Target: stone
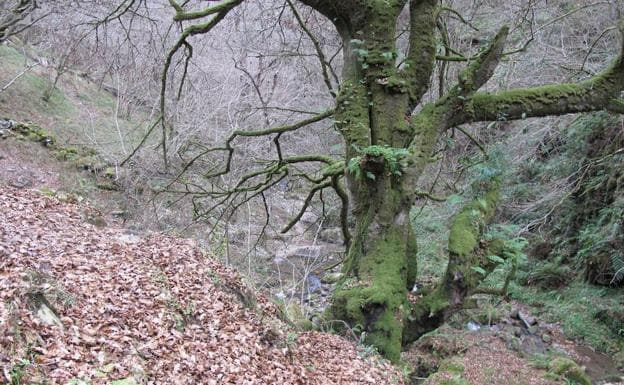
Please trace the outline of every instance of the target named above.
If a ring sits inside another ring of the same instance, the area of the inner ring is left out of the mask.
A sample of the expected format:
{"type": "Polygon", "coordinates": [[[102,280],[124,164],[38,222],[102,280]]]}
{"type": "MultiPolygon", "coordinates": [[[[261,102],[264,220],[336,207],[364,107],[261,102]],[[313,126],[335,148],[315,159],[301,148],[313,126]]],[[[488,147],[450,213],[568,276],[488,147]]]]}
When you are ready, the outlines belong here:
{"type": "Polygon", "coordinates": [[[313,293],[321,289],[321,282],[320,278],[316,275],[312,273],[310,273],[307,277],[307,289],[309,293],[313,293]]]}
{"type": "Polygon", "coordinates": [[[341,228],[330,228],[324,229],[319,233],[319,240],[329,243],[335,244],[339,244],[343,243],[343,236],[341,228]]]}
{"type": "Polygon", "coordinates": [[[540,354],[545,354],[547,350],[547,346],[542,341],[541,337],[533,335],[526,335],[521,338],[520,348],[521,352],[529,355],[540,354]]]}
{"type": "Polygon", "coordinates": [[[289,246],[284,249],[279,250],[275,258],[282,258],[286,259],[296,257],[298,258],[313,259],[321,258],[323,247],[318,245],[292,245],[294,246],[289,246]]]}
{"type": "Polygon", "coordinates": [[[537,319],[529,314],[520,311],[518,316],[520,320],[524,323],[527,328],[537,323],[537,319]]]}
{"type": "Polygon", "coordinates": [[[338,282],[344,275],[344,274],[340,272],[336,272],[334,273],[326,273],[321,279],[322,283],[332,284],[338,282]]]}
{"type": "Polygon", "coordinates": [[[5,139],[9,137],[11,135],[11,131],[6,129],[0,129],[0,137],[1,139],[5,139]]]}
{"type": "Polygon", "coordinates": [[[18,188],[27,188],[32,187],[33,183],[32,179],[30,177],[21,175],[14,180],[12,180],[8,183],[13,187],[18,188]]]}
{"type": "Polygon", "coordinates": [[[62,328],[63,326],[61,321],[55,313],[46,305],[42,303],[39,307],[36,312],[37,316],[44,324],[49,325],[54,325],[62,328]]]}
{"type": "Polygon", "coordinates": [[[542,341],[546,343],[550,343],[552,341],[552,337],[549,335],[545,333],[542,336],[542,341]]]}
{"type": "Polygon", "coordinates": [[[117,240],[122,243],[127,244],[135,244],[140,242],[141,241],[141,237],[130,233],[128,234],[122,234],[117,237],[117,240]]]}
{"type": "Polygon", "coordinates": [[[44,294],[40,292],[30,293],[27,295],[32,306],[35,310],[36,315],[44,324],[52,326],[56,326],[62,329],[63,325],[57,313],[53,307],[47,299],[44,294]]]}
{"type": "Polygon", "coordinates": [[[5,119],[0,119],[0,130],[10,130],[14,127],[15,123],[14,121],[5,119]]]}

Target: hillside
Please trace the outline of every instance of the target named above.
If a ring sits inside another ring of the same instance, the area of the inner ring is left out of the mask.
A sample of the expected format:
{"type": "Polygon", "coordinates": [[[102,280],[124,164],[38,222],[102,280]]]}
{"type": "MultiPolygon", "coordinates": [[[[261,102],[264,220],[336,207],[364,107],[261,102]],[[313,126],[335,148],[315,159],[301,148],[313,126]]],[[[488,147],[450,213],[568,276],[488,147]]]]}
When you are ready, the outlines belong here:
{"type": "Polygon", "coordinates": [[[122,384],[142,383],[173,384],[351,384],[402,383],[399,374],[387,364],[373,357],[363,358],[354,344],[336,336],[317,333],[298,333],[280,319],[280,309],[262,296],[252,296],[238,275],[202,253],[191,241],[156,234],[140,237],[114,227],[100,229],[84,222],[82,213],[87,206],[67,204],[34,192],[5,188],[0,191],[0,206],[3,214],[0,220],[0,299],[4,305],[0,309],[0,359],[4,380],[11,384],[29,383],[122,384]]]}
{"type": "Polygon", "coordinates": [[[335,20],[356,20],[359,10],[329,19],[321,4],[333,5],[333,12],[351,2],[287,0],[188,2],[88,2],[13,0],[0,4],[0,385],[277,384],[544,385],[624,385],[624,19],[624,2],[451,2],[410,0],[390,19],[369,24],[386,30],[381,47],[362,30],[347,38],[335,20]],[[3,22],[11,4],[39,3],[38,13],[44,20],[3,38],[3,22]],[[421,29],[414,7],[429,6],[437,27],[421,29]],[[594,97],[581,103],[573,99],[600,91],[604,85],[613,103],[594,97]],[[414,59],[430,49],[431,58],[415,65],[414,59]],[[401,77],[415,70],[409,83],[401,77]],[[195,11],[204,2],[207,14],[195,11]]]}

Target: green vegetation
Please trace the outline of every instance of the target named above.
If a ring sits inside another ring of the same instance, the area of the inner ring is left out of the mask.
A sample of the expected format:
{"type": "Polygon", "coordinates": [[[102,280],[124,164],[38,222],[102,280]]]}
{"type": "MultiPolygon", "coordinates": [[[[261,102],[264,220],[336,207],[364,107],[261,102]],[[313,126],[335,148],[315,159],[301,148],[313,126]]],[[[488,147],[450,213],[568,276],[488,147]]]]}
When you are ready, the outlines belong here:
{"type": "Polygon", "coordinates": [[[464,367],[460,360],[456,358],[447,358],[441,362],[437,373],[429,378],[424,384],[426,385],[430,383],[444,385],[471,385],[466,379],[462,378],[464,371],[464,367]]]}
{"type": "MultiPolygon", "coordinates": [[[[617,287],[624,273],[621,250],[621,220],[624,216],[623,193],[621,179],[622,157],[616,152],[624,142],[611,128],[620,126],[619,120],[605,113],[598,113],[578,118],[561,134],[551,133],[534,145],[540,155],[535,161],[509,164],[499,149],[508,144],[495,145],[490,155],[502,164],[503,207],[508,202],[537,200],[551,188],[550,182],[572,175],[578,182],[572,186],[573,191],[564,191],[553,201],[516,216],[515,223],[508,220],[505,213],[498,219],[501,223],[488,226],[480,240],[486,244],[502,241],[500,252],[494,252],[488,257],[496,266],[479,288],[501,288],[512,270],[517,270],[515,278],[508,284],[509,297],[531,306],[531,312],[541,320],[560,324],[568,337],[610,354],[618,366],[624,366],[624,318],[619,310],[624,306],[621,289],[617,287]],[[540,237],[531,236],[527,239],[517,235],[528,222],[540,219],[548,214],[548,226],[542,227],[540,237]],[[588,275],[588,267],[592,265],[613,273],[601,282],[614,287],[597,286],[588,282],[601,275],[588,275]],[[546,244],[549,254],[537,257],[533,255],[535,247],[546,244]],[[596,256],[604,256],[600,263],[596,262],[596,256]]],[[[443,274],[446,259],[445,250],[441,245],[447,233],[449,213],[456,212],[464,197],[455,195],[441,203],[433,203],[413,211],[413,225],[419,237],[419,280],[428,284],[439,282],[443,274]]],[[[462,327],[467,317],[481,324],[490,324],[506,313],[501,307],[481,298],[478,309],[466,310],[458,327],[462,327]]],[[[576,377],[574,369],[565,365],[554,365],[550,370],[553,376],[584,384],[582,377],[576,377]]],[[[480,185],[489,167],[478,166],[468,176],[463,185],[480,185]]],[[[482,268],[473,265],[473,272],[484,273],[482,268]]],[[[467,217],[471,213],[462,210],[467,217]]]]}
{"type": "MultiPolygon", "coordinates": [[[[623,305],[616,289],[589,285],[617,286],[624,282],[622,165],[622,142],[616,120],[601,111],[578,119],[549,146],[540,149],[537,159],[512,168],[501,146],[462,170],[457,180],[446,185],[451,198],[436,206],[412,210],[417,197],[435,198],[418,190],[424,175],[444,150],[437,143],[451,130],[467,123],[509,120],[619,108],[613,107],[624,82],[624,61],[620,55],[606,71],[577,84],[560,84],[490,93],[478,92],[492,77],[504,55],[509,26],[504,26],[478,51],[464,58],[467,65],[457,69],[458,84],[449,84],[445,70],[436,69],[441,9],[437,0],[410,1],[408,52],[399,54],[396,26],[406,2],[369,2],[365,13],[349,2],[302,1],[334,22],[345,49],[342,75],[329,79],[322,48],[316,47],[330,93],[337,98],[335,108],[295,124],[255,131],[236,130],[223,147],[200,144],[201,152],[190,162],[181,155],[174,166],[183,173],[175,180],[186,187],[175,191],[191,201],[197,214],[205,197],[216,198],[226,207],[238,207],[269,191],[278,175],[284,178],[299,163],[323,163],[318,173],[299,172],[313,186],[304,210],[317,193],[332,187],[343,203],[342,228],[348,249],[343,274],[332,297],[329,314],[361,334],[361,342],[397,363],[404,345],[441,325],[454,312],[461,311],[476,294],[511,296],[535,307],[543,318],[561,322],[568,335],[621,355],[623,330],[620,315],[608,312],[623,305]],[[284,158],[279,137],[332,116],[343,141],[344,159],[315,155],[284,158]],[[231,162],[245,156],[234,155],[235,137],[271,137],[278,153],[251,165],[259,168],[235,181],[224,177],[238,167],[231,162]],[[557,199],[513,217],[496,217],[497,208],[504,199],[537,200],[548,188],[557,199]],[[543,226],[540,240],[551,247],[543,258],[530,260],[524,253],[528,240],[519,236],[512,222],[527,230],[543,226]],[[439,100],[427,104],[423,100],[436,70],[440,70],[439,100]],[[202,165],[202,155],[226,154],[225,169],[202,165]],[[202,184],[186,173],[194,165],[202,169],[202,184]],[[427,286],[413,297],[408,294],[418,279],[427,286]],[[353,237],[349,240],[348,209],[356,223],[353,237]],[[521,171],[514,187],[505,187],[516,170],[521,171]],[[415,234],[427,236],[418,251],[415,234]],[[220,177],[218,189],[209,179],[220,177]],[[348,195],[341,179],[346,176],[348,195]],[[418,268],[414,254],[423,262],[418,268]]],[[[27,66],[28,56],[4,45],[0,48],[1,78],[7,80],[24,70],[0,97],[1,113],[18,120],[30,119],[50,129],[50,133],[33,124],[21,124],[17,130],[25,138],[51,147],[56,157],[109,179],[116,178],[116,166],[139,142],[145,130],[138,130],[129,112],[123,120],[119,110],[121,102],[86,77],[67,71],[56,88],[45,69],[27,66]],[[85,143],[98,148],[98,153],[86,150],[85,143]]],[[[174,84],[166,80],[175,54],[183,47],[192,53],[187,37],[208,33],[236,3],[216,5],[225,7],[212,24],[189,24],[210,14],[189,13],[172,1],[177,21],[189,21],[167,59],[162,82],[162,109],[174,84]]],[[[586,384],[576,367],[564,359],[554,359],[547,368],[555,377],[586,384]]],[[[173,326],[182,331],[195,312],[194,304],[170,299],[173,326]]],[[[462,369],[449,360],[440,367],[452,376],[441,383],[463,385],[462,369]]],[[[502,317],[498,307],[489,303],[477,320],[490,324],[502,317]]],[[[82,189],[115,189],[115,184],[76,180],[82,189]]],[[[168,111],[162,111],[164,158],[168,158],[167,139],[168,111]]],[[[256,307],[247,294],[231,289],[249,309],[256,307]]],[[[469,134],[460,129],[484,154],[488,150],[469,134]]],[[[177,186],[163,179],[157,182],[174,190],[177,186]]],[[[264,104],[266,122],[271,120],[264,104]]]]}
{"type": "Polygon", "coordinates": [[[542,355],[538,354],[531,357],[530,362],[533,367],[546,370],[547,372],[544,378],[557,381],[564,381],[568,384],[573,385],[592,385],[592,381],[587,375],[582,367],[569,358],[557,355],[542,355]]]}
{"type": "Polygon", "coordinates": [[[613,331],[598,318],[599,311],[606,309],[621,309],[624,304],[620,289],[591,286],[576,278],[568,286],[554,290],[546,290],[542,288],[533,286],[524,286],[516,282],[510,286],[511,297],[532,306],[539,317],[549,322],[559,322],[567,336],[571,338],[580,340],[600,350],[613,354],[618,358],[620,365],[624,364],[622,352],[624,348],[624,338],[613,331]]]}
{"type": "MultiPolygon", "coordinates": [[[[130,120],[118,115],[116,98],[88,79],[71,71],[63,75],[57,87],[53,88],[48,70],[39,66],[34,66],[16,80],[13,84],[0,94],[0,117],[26,122],[32,122],[49,130],[49,135],[55,138],[60,146],[68,148],[81,146],[96,147],[100,153],[108,156],[121,157],[125,155],[139,143],[143,136],[147,123],[141,121],[144,115],[141,111],[130,120]],[[50,98],[43,100],[44,91],[51,89],[50,98]]],[[[1,45],[0,50],[0,88],[26,68],[26,62],[32,63],[23,53],[9,46],[1,45]]],[[[68,154],[58,154],[62,157],[68,154]]]]}
{"type": "Polygon", "coordinates": [[[408,150],[404,148],[394,148],[387,146],[374,145],[363,148],[353,145],[354,149],[361,155],[350,159],[347,166],[347,170],[357,178],[362,178],[362,171],[368,179],[375,180],[376,176],[374,172],[366,168],[365,163],[371,160],[382,162],[384,166],[381,171],[384,170],[390,174],[398,177],[402,175],[403,170],[406,166],[406,158],[409,154],[408,150]]]}
{"type": "Polygon", "coordinates": [[[24,370],[32,363],[26,359],[22,359],[12,367],[9,373],[10,377],[10,385],[23,385],[22,379],[24,378],[24,370]]]}

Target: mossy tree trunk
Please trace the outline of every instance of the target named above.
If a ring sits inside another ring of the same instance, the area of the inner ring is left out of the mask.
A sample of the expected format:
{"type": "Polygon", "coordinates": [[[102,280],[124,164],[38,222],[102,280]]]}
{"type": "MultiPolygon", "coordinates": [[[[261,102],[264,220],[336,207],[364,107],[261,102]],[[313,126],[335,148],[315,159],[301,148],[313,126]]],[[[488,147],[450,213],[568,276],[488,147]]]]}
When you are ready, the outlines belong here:
{"type": "MultiPolygon", "coordinates": [[[[299,0],[325,16],[334,24],[342,39],[344,63],[335,108],[295,124],[255,131],[236,130],[227,140],[225,147],[212,149],[226,154],[225,168],[209,173],[205,178],[218,178],[230,172],[234,152],[233,141],[240,137],[274,136],[274,143],[279,144],[279,136],[332,116],[344,140],[346,152],[343,161],[321,154],[285,157],[278,148],[278,158],[264,169],[246,174],[229,194],[227,200],[249,192],[261,193],[272,186],[275,178],[284,178],[291,163],[314,162],[324,165],[318,171],[319,179],[309,178],[314,185],[299,216],[287,228],[292,227],[301,216],[316,192],[328,187],[334,188],[343,203],[343,229],[349,246],[344,268],[346,277],[335,293],[329,313],[353,326],[359,324],[367,340],[392,360],[398,360],[402,343],[413,339],[436,326],[472,292],[482,280],[478,273],[489,266],[476,252],[483,224],[493,213],[498,196],[494,185],[455,218],[449,242],[449,269],[442,283],[416,304],[410,304],[407,295],[416,274],[416,243],[409,221],[409,212],[419,193],[417,186],[421,175],[431,159],[437,139],[450,128],[476,121],[508,120],[606,109],[624,114],[624,61],[620,55],[608,69],[584,82],[519,89],[496,93],[478,92],[491,77],[502,57],[508,28],[503,26],[487,48],[468,60],[455,85],[439,100],[422,106],[415,112],[428,88],[436,62],[438,40],[437,27],[441,10],[439,0],[299,0]],[[406,7],[409,12],[409,51],[401,64],[397,66],[396,27],[398,16],[406,7]],[[353,236],[349,238],[345,220],[348,205],[357,224],[353,236]],[[347,179],[349,198],[339,183],[341,176],[347,179]],[[246,188],[259,176],[265,176],[265,182],[246,188]]],[[[185,5],[169,0],[176,13],[174,20],[189,23],[167,56],[162,78],[161,105],[163,112],[168,69],[176,52],[190,45],[188,38],[208,32],[234,8],[245,0],[230,0],[206,7],[201,11],[185,11],[185,5]]],[[[166,155],[166,129],[163,118],[163,150],[166,155]]],[[[223,202],[223,193],[215,195],[223,202]]]]}
{"type": "MultiPolygon", "coordinates": [[[[358,325],[366,335],[366,340],[390,359],[398,359],[401,349],[403,322],[409,308],[405,298],[409,286],[414,284],[416,248],[415,239],[409,220],[409,213],[415,197],[415,181],[424,168],[435,143],[435,126],[421,132],[421,156],[412,161],[411,176],[390,169],[388,160],[382,156],[362,153],[361,149],[371,146],[379,146],[392,149],[406,149],[414,139],[414,128],[406,117],[413,100],[422,96],[408,92],[412,74],[402,73],[396,66],[395,26],[397,17],[405,5],[405,1],[368,2],[348,1],[343,4],[332,6],[327,16],[335,20],[343,40],[345,63],[342,82],[334,119],[345,141],[348,159],[357,159],[360,172],[346,175],[352,204],[352,211],[357,223],[344,268],[347,278],[336,292],[331,309],[333,317],[346,321],[352,326],[358,325]],[[344,20],[332,13],[340,7],[350,18],[344,20]]],[[[433,68],[434,47],[430,39],[420,52],[430,72],[433,68]]],[[[426,9],[429,26],[434,26],[434,1],[428,1],[426,9]]],[[[427,82],[431,73],[426,73],[423,77],[427,82]]]]}
{"type": "Polygon", "coordinates": [[[327,0],[301,0],[332,20],[343,39],[345,64],[334,119],[346,145],[346,162],[356,159],[361,172],[346,174],[351,201],[351,208],[357,224],[348,251],[344,269],[346,277],[334,294],[330,315],[366,332],[366,340],[391,360],[397,360],[403,344],[438,326],[451,310],[459,308],[470,291],[478,286],[482,277],[473,268],[488,265],[475,254],[483,224],[493,213],[498,197],[498,184],[461,212],[454,222],[449,241],[449,267],[443,282],[419,303],[412,305],[407,300],[407,293],[414,281],[416,270],[416,244],[409,220],[409,212],[417,195],[418,180],[431,157],[437,138],[447,129],[467,122],[551,115],[607,108],[617,111],[623,110],[619,94],[624,87],[624,68],[621,57],[605,72],[583,83],[539,87],[493,94],[477,92],[493,74],[501,58],[508,29],[503,26],[489,47],[467,65],[454,88],[437,102],[423,106],[413,117],[412,112],[428,88],[435,63],[436,23],[440,11],[436,0],[347,0],[338,2],[327,0]],[[398,15],[407,5],[410,11],[410,48],[408,56],[400,69],[396,65],[395,26],[398,15]],[[361,151],[372,146],[410,150],[403,167],[398,174],[389,168],[389,159],[361,151]]]}

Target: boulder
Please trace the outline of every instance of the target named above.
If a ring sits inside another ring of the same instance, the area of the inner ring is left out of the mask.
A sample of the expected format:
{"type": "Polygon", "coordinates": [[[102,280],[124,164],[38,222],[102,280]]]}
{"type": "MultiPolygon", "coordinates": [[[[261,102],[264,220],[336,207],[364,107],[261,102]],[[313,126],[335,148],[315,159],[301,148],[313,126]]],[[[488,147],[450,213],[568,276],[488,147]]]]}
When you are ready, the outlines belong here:
{"type": "Polygon", "coordinates": [[[518,315],[520,320],[523,322],[527,329],[529,329],[529,328],[537,323],[537,319],[529,314],[522,311],[521,312],[520,310],[518,315]]]}
{"type": "Polygon", "coordinates": [[[11,130],[15,125],[17,123],[9,119],[0,119],[0,130],[11,130]]]}
{"type": "Polygon", "coordinates": [[[286,259],[296,257],[294,258],[315,259],[320,258],[323,254],[323,246],[315,245],[292,245],[278,251],[276,254],[276,259],[286,259]]]}
{"type": "Polygon", "coordinates": [[[338,228],[333,228],[323,229],[319,234],[319,240],[329,243],[336,244],[343,244],[343,238],[342,229],[337,227],[338,228]]]}

